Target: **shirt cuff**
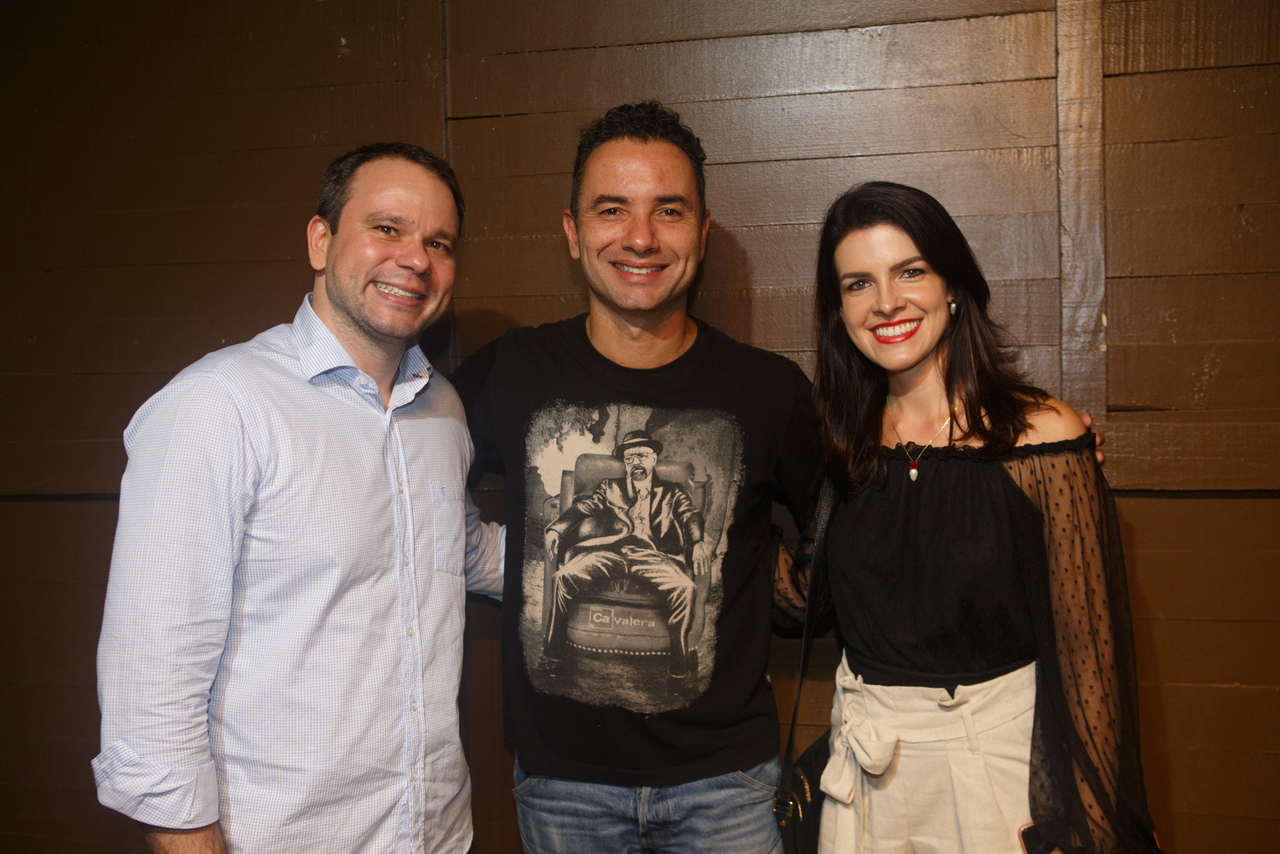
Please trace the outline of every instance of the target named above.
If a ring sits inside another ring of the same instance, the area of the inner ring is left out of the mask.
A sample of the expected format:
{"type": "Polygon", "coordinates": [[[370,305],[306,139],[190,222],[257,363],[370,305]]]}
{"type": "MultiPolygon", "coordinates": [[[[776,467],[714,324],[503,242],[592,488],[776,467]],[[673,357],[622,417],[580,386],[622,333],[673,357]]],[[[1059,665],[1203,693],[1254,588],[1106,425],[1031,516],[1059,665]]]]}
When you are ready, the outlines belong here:
{"type": "Polygon", "coordinates": [[[117,740],[100,753],[92,762],[100,803],[143,823],[169,829],[193,829],[207,826],[219,820],[219,794],[216,768],[212,760],[196,766],[172,767],[144,760],[125,741],[117,740]]]}

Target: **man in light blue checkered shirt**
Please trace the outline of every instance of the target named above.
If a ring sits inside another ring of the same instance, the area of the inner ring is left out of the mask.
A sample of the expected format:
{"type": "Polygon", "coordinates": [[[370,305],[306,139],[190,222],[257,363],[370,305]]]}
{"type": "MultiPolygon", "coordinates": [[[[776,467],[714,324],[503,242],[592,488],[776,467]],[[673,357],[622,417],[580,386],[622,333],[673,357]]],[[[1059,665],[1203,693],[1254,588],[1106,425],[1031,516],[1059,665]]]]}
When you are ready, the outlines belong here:
{"type": "Polygon", "coordinates": [[[415,146],[381,143],[352,151],[329,166],[307,237],[315,284],[291,323],[207,356],[183,371],[140,409],[124,434],[128,452],[98,660],[103,750],[93,763],[101,802],[150,826],[148,837],[155,851],[270,852],[464,852],[471,842],[470,784],[459,741],[457,711],[465,590],[500,593],[505,531],[481,522],[463,487],[473,454],[458,396],[415,344],[419,332],[442,315],[450,301],[464,205],[455,176],[446,162],[415,146]]]}

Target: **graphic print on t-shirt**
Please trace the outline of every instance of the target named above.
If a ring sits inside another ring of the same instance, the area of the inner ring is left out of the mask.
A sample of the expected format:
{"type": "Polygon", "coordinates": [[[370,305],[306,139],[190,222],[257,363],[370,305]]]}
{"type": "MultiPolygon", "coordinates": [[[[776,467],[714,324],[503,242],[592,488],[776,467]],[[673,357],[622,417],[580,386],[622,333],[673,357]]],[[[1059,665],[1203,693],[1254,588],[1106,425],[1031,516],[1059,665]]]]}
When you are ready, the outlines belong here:
{"type": "Polygon", "coordinates": [[[741,432],[734,418],[720,411],[665,410],[622,404],[585,405],[557,401],[532,414],[527,440],[524,606],[520,622],[521,643],[530,680],[537,690],[600,706],[615,706],[646,714],[684,707],[707,688],[715,661],[716,623],[722,596],[720,569],[733,507],[743,478],[741,432]]]}

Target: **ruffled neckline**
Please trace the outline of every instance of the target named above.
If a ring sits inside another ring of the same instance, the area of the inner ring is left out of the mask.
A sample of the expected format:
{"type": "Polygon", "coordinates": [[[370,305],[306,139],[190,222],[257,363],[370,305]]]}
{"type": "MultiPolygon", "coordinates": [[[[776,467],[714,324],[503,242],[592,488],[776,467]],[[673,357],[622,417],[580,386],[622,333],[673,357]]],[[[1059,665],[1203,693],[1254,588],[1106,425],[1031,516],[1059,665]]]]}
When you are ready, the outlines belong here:
{"type": "MultiPolygon", "coordinates": [[[[998,458],[1002,460],[1017,459],[1041,455],[1087,450],[1093,450],[1096,446],[1096,436],[1090,429],[1076,438],[1046,443],[1036,443],[1016,446],[1007,453],[998,458]]],[[[972,461],[990,461],[990,457],[983,454],[982,447],[951,445],[939,446],[931,445],[924,450],[919,459],[964,459],[972,461]]],[[[906,447],[900,443],[892,447],[882,445],[882,452],[886,459],[912,460],[920,451],[920,446],[914,443],[908,443],[906,447]]]]}

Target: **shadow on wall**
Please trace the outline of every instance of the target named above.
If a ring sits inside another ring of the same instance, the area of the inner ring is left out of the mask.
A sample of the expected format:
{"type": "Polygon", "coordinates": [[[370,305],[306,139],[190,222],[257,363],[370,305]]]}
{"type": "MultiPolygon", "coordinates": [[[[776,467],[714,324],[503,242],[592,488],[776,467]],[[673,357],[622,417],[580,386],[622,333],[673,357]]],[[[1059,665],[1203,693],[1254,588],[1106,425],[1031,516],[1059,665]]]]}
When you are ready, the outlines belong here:
{"type": "Polygon", "coordinates": [[[736,340],[751,343],[755,342],[752,281],[753,267],[749,255],[733,232],[716,226],[714,219],[709,235],[706,255],[690,295],[690,313],[705,321],[736,340]]]}

